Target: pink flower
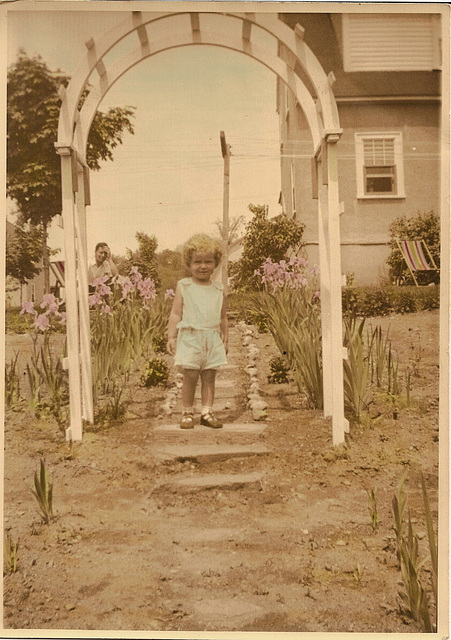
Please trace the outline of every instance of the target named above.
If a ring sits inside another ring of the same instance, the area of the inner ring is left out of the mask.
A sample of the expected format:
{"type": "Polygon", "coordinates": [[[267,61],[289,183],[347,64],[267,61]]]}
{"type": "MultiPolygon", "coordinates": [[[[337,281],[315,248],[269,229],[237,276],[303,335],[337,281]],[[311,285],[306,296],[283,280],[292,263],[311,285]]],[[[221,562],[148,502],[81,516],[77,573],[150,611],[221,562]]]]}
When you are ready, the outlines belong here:
{"type": "Polygon", "coordinates": [[[167,289],[165,293],[165,299],[167,300],[173,298],[175,295],[175,293],[173,289],[167,289]]]}
{"type": "Polygon", "coordinates": [[[102,312],[106,314],[111,314],[111,309],[109,305],[104,305],[102,308],[102,312]]]}
{"type": "Polygon", "coordinates": [[[131,267],[131,276],[136,284],[140,281],[142,280],[142,276],[136,266],[132,266],[134,267],[131,267]]]}
{"type": "Polygon", "coordinates": [[[320,299],[320,291],[315,291],[314,295],[313,296],[314,299],[320,299]]]}
{"type": "Polygon", "coordinates": [[[311,270],[311,274],[315,276],[319,274],[319,267],[318,269],[317,265],[314,265],[311,270]]]}
{"type": "Polygon", "coordinates": [[[21,315],[25,314],[23,313],[28,313],[32,314],[37,315],[37,313],[33,307],[33,303],[30,301],[26,301],[22,303],[22,308],[20,312],[21,315]]]}
{"type": "Polygon", "coordinates": [[[91,307],[93,307],[101,303],[102,300],[100,295],[96,293],[91,295],[90,295],[88,299],[89,305],[91,307]]]}
{"type": "Polygon", "coordinates": [[[99,284],[96,290],[99,295],[104,296],[109,296],[112,292],[111,288],[110,287],[103,284],[100,285],[99,284]]]}
{"type": "Polygon", "coordinates": [[[54,295],[49,293],[50,294],[45,294],[41,303],[40,306],[43,310],[46,306],[49,306],[55,303],[56,303],[56,299],[54,295]]]}
{"type": "Polygon", "coordinates": [[[122,300],[125,300],[130,292],[136,289],[136,286],[127,275],[126,277],[124,277],[119,281],[121,285],[122,289],[122,300]]]}
{"type": "Polygon", "coordinates": [[[47,330],[49,328],[50,324],[48,317],[44,314],[39,314],[35,319],[35,327],[43,331],[47,330]]]}
{"type": "Polygon", "coordinates": [[[60,317],[60,321],[62,325],[65,325],[67,320],[67,317],[65,312],[62,312],[60,317]]]}
{"type": "Polygon", "coordinates": [[[96,287],[103,284],[108,280],[108,276],[101,276],[103,277],[96,278],[90,283],[92,287],[96,287]]]}
{"type": "Polygon", "coordinates": [[[147,278],[144,280],[138,280],[137,286],[139,290],[141,295],[145,301],[152,300],[155,298],[156,292],[154,283],[151,278],[147,278]]]}
{"type": "Polygon", "coordinates": [[[48,311],[48,313],[57,313],[59,308],[59,306],[56,302],[52,302],[49,306],[48,311]]]}

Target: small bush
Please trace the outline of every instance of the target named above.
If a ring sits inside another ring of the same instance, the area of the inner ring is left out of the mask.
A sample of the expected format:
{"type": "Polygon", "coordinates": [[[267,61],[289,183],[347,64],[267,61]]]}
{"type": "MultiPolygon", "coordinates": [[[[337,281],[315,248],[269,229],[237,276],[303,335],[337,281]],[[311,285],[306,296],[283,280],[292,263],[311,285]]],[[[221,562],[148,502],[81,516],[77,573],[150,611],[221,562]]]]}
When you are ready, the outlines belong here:
{"type": "Polygon", "coordinates": [[[440,305],[440,291],[438,286],[418,287],[413,286],[405,287],[367,287],[344,287],[342,294],[343,315],[348,316],[361,316],[365,317],[386,316],[395,313],[408,313],[429,310],[438,309],[440,305]]]}
{"type": "Polygon", "coordinates": [[[5,403],[7,408],[14,409],[20,401],[20,376],[18,372],[18,358],[19,354],[15,352],[15,357],[11,359],[10,364],[5,364],[5,403]]]}
{"type": "Polygon", "coordinates": [[[273,357],[270,361],[269,365],[270,367],[271,373],[267,378],[269,383],[280,384],[286,383],[289,381],[288,376],[289,368],[286,364],[283,358],[279,357],[273,357]]]}
{"type": "Polygon", "coordinates": [[[228,296],[227,302],[229,311],[236,321],[243,321],[247,324],[256,326],[260,334],[269,332],[267,321],[267,317],[263,314],[249,308],[249,294],[243,293],[238,293],[234,292],[228,296]]]}
{"type": "Polygon", "coordinates": [[[163,359],[156,358],[148,361],[144,372],[141,376],[141,382],[142,386],[148,387],[160,385],[166,385],[169,378],[169,367],[163,359]]]}
{"type": "Polygon", "coordinates": [[[29,314],[20,315],[20,307],[12,307],[5,310],[5,326],[7,334],[22,334],[29,333],[32,329],[32,321],[29,314]]]}
{"type": "Polygon", "coordinates": [[[166,353],[167,345],[167,339],[165,335],[161,334],[157,334],[153,336],[152,341],[152,346],[155,352],[163,354],[166,353]]]}
{"type": "Polygon", "coordinates": [[[396,238],[412,240],[423,239],[431,253],[438,268],[440,268],[440,219],[433,211],[423,214],[419,213],[413,217],[402,216],[398,218],[391,224],[389,229],[391,236],[390,244],[391,252],[386,262],[389,267],[390,278],[394,282],[412,282],[412,278],[406,263],[396,243],[396,238]]]}

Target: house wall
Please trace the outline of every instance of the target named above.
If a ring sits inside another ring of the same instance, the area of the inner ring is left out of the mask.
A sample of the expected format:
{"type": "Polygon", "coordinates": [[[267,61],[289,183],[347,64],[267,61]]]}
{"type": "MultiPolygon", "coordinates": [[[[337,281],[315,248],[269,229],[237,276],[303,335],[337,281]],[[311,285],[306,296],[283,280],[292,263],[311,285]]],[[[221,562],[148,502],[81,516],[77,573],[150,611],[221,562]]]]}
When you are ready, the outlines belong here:
{"type": "MultiPolygon", "coordinates": [[[[438,101],[400,102],[396,103],[356,102],[350,100],[339,103],[340,124],[343,129],[343,134],[338,144],[339,180],[340,200],[343,204],[343,212],[340,218],[342,263],[341,268],[342,273],[353,273],[356,284],[377,284],[388,272],[385,262],[389,254],[387,244],[390,238],[389,225],[400,216],[412,217],[418,213],[439,212],[440,184],[440,153],[439,130],[440,108],[438,101]],[[357,183],[354,133],[402,132],[405,198],[376,199],[366,200],[357,198],[357,183]]],[[[295,155],[297,219],[305,224],[304,240],[307,244],[304,252],[310,263],[318,263],[318,248],[317,201],[312,198],[311,158],[312,150],[310,134],[301,109],[298,105],[293,118],[293,108],[289,108],[288,120],[281,113],[281,138],[284,143],[283,153],[295,155]]],[[[281,181],[285,213],[291,217],[291,158],[281,158],[281,181]]]]}
{"type": "MultiPolygon", "coordinates": [[[[333,71],[336,80],[332,88],[337,102],[343,135],[337,146],[338,156],[340,200],[343,204],[343,212],[340,218],[342,273],[350,272],[354,274],[356,284],[378,284],[380,277],[387,273],[385,262],[388,256],[389,226],[397,218],[404,215],[408,217],[433,210],[439,214],[440,184],[440,73],[430,70],[345,72],[343,64],[343,46],[342,17],[339,12],[330,14],[326,13],[281,14],[280,18],[293,29],[298,22],[305,29],[304,40],[317,57],[326,74],[333,71]],[[398,132],[402,132],[405,198],[375,199],[357,199],[355,133],[398,132]]],[[[291,198],[291,163],[294,157],[296,180],[296,219],[306,225],[304,236],[306,246],[303,252],[311,263],[318,263],[317,200],[312,199],[311,158],[314,151],[307,122],[293,95],[285,90],[283,83],[278,81],[277,109],[279,113],[281,148],[281,183],[283,212],[292,217],[291,198]]]]}

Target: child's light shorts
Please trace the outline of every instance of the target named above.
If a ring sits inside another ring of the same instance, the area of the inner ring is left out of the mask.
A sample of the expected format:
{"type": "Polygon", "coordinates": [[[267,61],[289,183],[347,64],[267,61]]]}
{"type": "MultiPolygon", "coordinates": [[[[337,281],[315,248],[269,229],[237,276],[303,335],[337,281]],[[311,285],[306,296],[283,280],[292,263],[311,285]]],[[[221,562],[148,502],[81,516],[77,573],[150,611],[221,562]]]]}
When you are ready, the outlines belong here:
{"type": "Polygon", "coordinates": [[[200,370],[211,369],[215,369],[227,363],[227,359],[224,346],[218,330],[214,329],[196,329],[183,327],[178,331],[175,359],[175,365],[183,368],[200,370]]]}

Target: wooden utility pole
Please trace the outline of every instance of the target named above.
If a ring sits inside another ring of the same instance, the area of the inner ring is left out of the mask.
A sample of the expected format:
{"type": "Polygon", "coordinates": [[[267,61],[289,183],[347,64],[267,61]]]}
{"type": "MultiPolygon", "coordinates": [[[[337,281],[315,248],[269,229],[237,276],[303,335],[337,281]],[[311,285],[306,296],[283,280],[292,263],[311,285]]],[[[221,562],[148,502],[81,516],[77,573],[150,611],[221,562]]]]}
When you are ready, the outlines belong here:
{"type": "Polygon", "coordinates": [[[230,145],[226,144],[225,134],[222,130],[220,134],[221,150],[224,161],[224,177],[223,200],[223,227],[222,231],[223,249],[222,285],[223,283],[224,295],[226,296],[228,292],[228,246],[229,224],[229,195],[230,173],[230,145]]]}

